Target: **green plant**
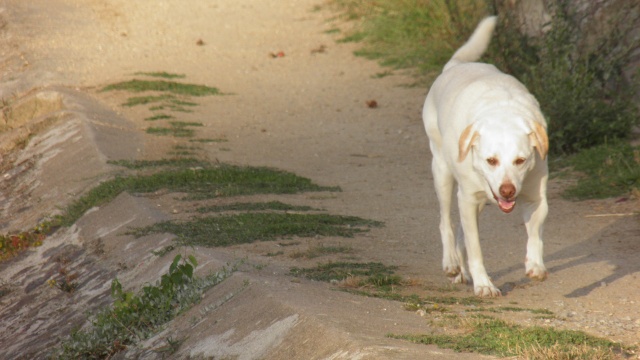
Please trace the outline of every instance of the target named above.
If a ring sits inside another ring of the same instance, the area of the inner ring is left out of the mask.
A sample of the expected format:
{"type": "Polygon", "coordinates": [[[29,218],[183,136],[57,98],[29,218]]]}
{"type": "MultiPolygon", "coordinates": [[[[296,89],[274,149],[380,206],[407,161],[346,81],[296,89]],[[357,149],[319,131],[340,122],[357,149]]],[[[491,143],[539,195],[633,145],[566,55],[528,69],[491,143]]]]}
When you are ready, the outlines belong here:
{"type": "Polygon", "coordinates": [[[155,285],[145,285],[138,294],[124,290],[121,283],[116,279],[112,280],[111,295],[114,301],[112,306],[99,312],[90,320],[91,325],[88,329],[75,331],[54,350],[50,356],[54,359],[68,359],[72,358],[95,359],[106,359],[134,344],[149,337],[154,333],[164,324],[199,301],[204,291],[218,284],[231,275],[234,269],[226,269],[203,278],[194,275],[194,269],[198,266],[195,257],[190,256],[183,260],[182,255],[177,255],[172,262],[167,273],[162,275],[155,285]]]}
{"type": "Polygon", "coordinates": [[[147,121],[166,120],[175,118],[171,115],[163,114],[158,114],[153,116],[145,118],[146,122],[147,121]]]}
{"type": "Polygon", "coordinates": [[[570,199],[604,198],[640,192],[640,147],[635,147],[623,142],[596,146],[565,158],[553,166],[568,168],[573,177],[577,177],[577,182],[569,187],[564,191],[563,196],[570,199]]]}
{"type": "Polygon", "coordinates": [[[78,286],[78,282],[76,280],[78,277],[77,273],[74,273],[69,270],[67,266],[68,266],[70,261],[66,258],[60,257],[55,260],[59,265],[58,274],[58,278],[52,278],[46,282],[52,287],[55,287],[59,289],[64,292],[71,293],[75,291],[78,286]]]}
{"type": "Polygon", "coordinates": [[[228,139],[223,139],[225,138],[216,139],[202,138],[200,139],[192,139],[188,140],[191,142],[204,143],[215,143],[228,142],[228,139]]]}
{"type": "Polygon", "coordinates": [[[175,250],[176,246],[174,245],[169,245],[165,246],[161,249],[157,251],[151,251],[152,254],[159,257],[163,257],[164,256],[170,252],[174,250],[175,250]]]}
{"type": "Polygon", "coordinates": [[[175,99],[175,96],[171,95],[152,95],[148,96],[140,96],[132,97],[128,98],[126,102],[122,104],[122,106],[131,107],[139,105],[145,105],[160,102],[164,102],[168,100],[175,99]]]}
{"type": "Polygon", "coordinates": [[[458,352],[475,352],[506,357],[520,357],[530,359],[581,359],[585,360],[598,359],[623,359],[629,350],[616,342],[594,337],[580,331],[560,330],[535,326],[525,327],[510,324],[502,320],[489,317],[477,317],[473,319],[455,319],[462,330],[462,334],[456,334],[396,335],[390,334],[389,337],[407,340],[411,342],[438,346],[442,348],[452,349],[458,352]],[[540,351],[546,349],[551,351],[540,351]]]}
{"type": "Polygon", "coordinates": [[[135,92],[144,92],[148,91],[165,92],[177,95],[193,96],[197,97],[211,95],[221,95],[220,91],[216,88],[202,85],[183,83],[173,81],[159,80],[146,80],[132,79],[134,80],[125,81],[105,86],[101,91],[105,92],[106,91],[121,90],[135,92]]]}
{"type": "Polygon", "coordinates": [[[350,216],[338,216],[322,214],[257,213],[242,213],[240,214],[215,216],[211,217],[195,218],[189,221],[167,221],[154,224],[147,227],[136,229],[129,233],[137,237],[145,236],[151,233],[171,233],[177,235],[180,243],[187,245],[218,246],[228,246],[236,244],[251,243],[257,241],[272,241],[284,237],[297,236],[301,237],[332,236],[352,237],[357,233],[367,231],[371,227],[381,226],[381,223],[350,216]]]}
{"type": "Polygon", "coordinates": [[[393,266],[388,266],[381,263],[373,262],[366,263],[344,262],[329,262],[331,263],[321,264],[314,268],[304,268],[292,267],[289,272],[291,276],[304,277],[312,280],[321,281],[340,281],[352,277],[357,277],[362,278],[362,287],[366,284],[400,284],[400,278],[394,274],[397,267],[393,266]]]}
{"type": "Polygon", "coordinates": [[[270,210],[275,211],[297,211],[295,212],[318,210],[308,206],[295,206],[276,201],[269,201],[271,202],[249,203],[235,203],[224,205],[220,205],[200,207],[196,211],[202,213],[231,211],[266,211],[270,210]]]}
{"type": "Polygon", "coordinates": [[[55,226],[51,222],[45,221],[39,224],[29,231],[24,231],[20,233],[14,234],[0,235],[0,261],[10,258],[29,248],[41,246],[46,237],[55,230],[55,226]]]}
{"type": "Polygon", "coordinates": [[[146,129],[146,133],[156,135],[166,136],[183,137],[190,137],[194,136],[194,130],[183,127],[178,127],[173,126],[169,127],[150,127],[146,129]]]}
{"type": "Polygon", "coordinates": [[[339,187],[325,187],[314,184],[310,180],[291,173],[263,167],[248,167],[234,166],[222,164],[214,165],[187,158],[183,159],[133,162],[120,161],[112,163],[133,168],[156,167],[168,166],[172,168],[160,170],[149,175],[120,176],[102,183],[92,189],[69,205],[62,214],[55,217],[54,222],[59,225],[68,226],[72,224],[90,208],[107,203],[124,191],[128,191],[132,193],[149,193],[164,188],[174,192],[183,192],[188,194],[188,199],[203,199],[216,197],[258,194],[290,194],[313,191],[340,191],[339,187]]]}
{"type": "Polygon", "coordinates": [[[107,162],[110,164],[125,167],[129,169],[135,169],[135,170],[161,167],[184,168],[192,168],[210,166],[208,162],[194,158],[175,158],[171,159],[149,160],[138,160],[134,161],[126,160],[111,160],[107,162]]]}
{"type": "Polygon", "coordinates": [[[623,35],[634,22],[622,18],[630,13],[621,10],[619,19],[612,19],[610,29],[589,40],[594,44],[587,45],[581,34],[582,17],[574,13],[566,1],[557,1],[550,11],[553,15],[547,31],[540,39],[531,39],[519,34],[518,24],[512,20],[517,16],[509,13],[502,15],[491,56],[507,71],[519,78],[537,98],[548,120],[548,129],[551,152],[555,154],[572,153],[616,139],[627,139],[633,125],[638,124],[640,117],[635,99],[637,84],[625,84],[623,77],[623,67],[628,63],[633,50],[640,46],[640,39],[634,39],[635,43],[625,44],[623,35]]]}
{"type": "Polygon", "coordinates": [[[480,18],[487,14],[487,4],[482,0],[447,1],[443,0],[334,0],[331,2],[345,13],[346,18],[359,21],[359,25],[356,30],[342,40],[362,42],[362,47],[356,51],[357,55],[379,60],[382,65],[398,69],[415,69],[422,81],[431,79],[438,73],[457,47],[464,43],[480,18]]]}
{"type": "Polygon", "coordinates": [[[159,72],[136,72],[134,75],[153,77],[163,78],[168,79],[180,78],[184,78],[187,76],[183,74],[177,74],[169,73],[165,71],[161,71],[159,72]]]}

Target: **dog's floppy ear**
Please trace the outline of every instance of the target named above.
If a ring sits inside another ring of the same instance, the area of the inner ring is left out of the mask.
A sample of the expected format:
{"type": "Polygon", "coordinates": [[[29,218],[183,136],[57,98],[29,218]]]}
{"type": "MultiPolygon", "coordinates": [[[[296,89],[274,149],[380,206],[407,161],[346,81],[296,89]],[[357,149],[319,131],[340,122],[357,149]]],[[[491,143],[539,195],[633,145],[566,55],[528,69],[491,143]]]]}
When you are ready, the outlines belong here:
{"type": "Polygon", "coordinates": [[[533,129],[529,136],[531,142],[536,149],[542,160],[546,158],[548,151],[549,147],[548,138],[546,130],[543,125],[537,122],[533,122],[533,129]]]}
{"type": "Polygon", "coordinates": [[[472,146],[475,145],[477,139],[479,135],[475,128],[475,123],[473,123],[466,127],[462,133],[459,139],[459,154],[458,161],[460,162],[464,161],[468,154],[472,146]]]}

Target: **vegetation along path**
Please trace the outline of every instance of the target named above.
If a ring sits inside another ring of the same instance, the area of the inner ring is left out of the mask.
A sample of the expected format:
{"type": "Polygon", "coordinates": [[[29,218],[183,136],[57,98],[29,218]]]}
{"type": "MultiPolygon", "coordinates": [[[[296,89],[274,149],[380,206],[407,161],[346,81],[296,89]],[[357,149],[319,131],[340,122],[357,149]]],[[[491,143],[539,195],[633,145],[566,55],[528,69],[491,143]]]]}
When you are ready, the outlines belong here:
{"type": "Polygon", "coordinates": [[[358,44],[340,42],[350,25],[329,4],[316,0],[257,1],[253,0],[132,1],[6,0],[0,3],[2,130],[0,141],[2,151],[0,281],[0,358],[111,358],[116,352],[129,358],[350,359],[462,359],[580,353],[583,358],[634,356],[640,337],[640,257],[637,201],[595,200],[572,202],[560,197],[566,181],[560,178],[550,181],[550,215],[545,228],[545,256],[550,275],[545,282],[531,282],[524,277],[525,232],[517,211],[509,217],[490,207],[480,217],[485,263],[503,298],[476,299],[470,286],[449,284],[442,272],[437,205],[429,168],[430,155],[420,116],[427,87],[415,86],[409,74],[393,73],[370,60],[353,55],[358,44]]]}

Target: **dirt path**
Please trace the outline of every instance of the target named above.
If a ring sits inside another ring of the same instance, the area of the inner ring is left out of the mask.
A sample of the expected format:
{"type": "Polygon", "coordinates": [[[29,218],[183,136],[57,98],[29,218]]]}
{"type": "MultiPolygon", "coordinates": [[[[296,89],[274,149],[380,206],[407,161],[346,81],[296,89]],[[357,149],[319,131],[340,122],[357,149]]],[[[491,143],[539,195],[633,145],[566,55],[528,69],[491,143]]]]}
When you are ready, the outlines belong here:
{"type": "MultiPolygon", "coordinates": [[[[237,164],[269,166],[292,171],[323,185],[340,186],[343,191],[334,196],[304,199],[333,213],[351,215],[383,221],[386,226],[352,240],[326,239],[330,242],[347,240],[361,260],[400,266],[400,273],[423,284],[414,291],[426,293],[447,286],[441,267],[437,207],[429,168],[430,156],[419,113],[427,89],[403,87],[412,80],[401,75],[374,78],[385,69],[370,61],[352,56],[355,45],[335,43],[339,36],[326,31],[340,25],[318,0],[257,1],[253,0],[185,1],[66,0],[3,1],[0,5],[8,10],[7,41],[16,45],[3,53],[2,96],[36,86],[60,85],[89,93],[131,121],[143,139],[129,157],[155,159],[163,157],[180,140],[143,135],[150,112],[142,107],[122,108],[123,94],[96,92],[103,85],[130,78],[134,72],[164,71],[186,75],[186,80],[215,87],[230,95],[202,98],[195,112],[181,115],[180,121],[202,121],[199,138],[226,138],[228,142],[201,145],[200,154],[208,159],[237,164]],[[378,108],[367,107],[367,100],[376,100],[378,108]]],[[[640,224],[637,216],[614,216],[637,210],[638,202],[592,201],[577,203],[563,201],[558,194],[563,182],[553,179],[550,192],[550,214],[545,230],[545,254],[550,276],[545,283],[532,283],[524,279],[525,232],[517,211],[508,217],[489,207],[481,217],[481,236],[488,273],[507,296],[494,300],[495,305],[551,310],[556,316],[552,319],[538,319],[530,314],[506,314],[515,322],[581,330],[631,344],[640,342],[640,241],[640,224]]],[[[303,351],[296,353],[296,341],[305,342],[304,333],[333,344],[345,342],[342,356],[326,343],[326,352],[305,353],[355,359],[357,351],[366,358],[409,358],[420,357],[446,358],[451,353],[383,338],[392,331],[417,333],[430,326],[417,315],[402,310],[402,305],[331,292],[328,284],[293,283],[283,274],[289,266],[311,266],[311,262],[283,257],[265,257],[267,253],[277,251],[277,244],[266,243],[221,250],[222,258],[249,257],[269,270],[246,274],[258,284],[232,306],[212,333],[219,334],[229,318],[242,319],[265,307],[293,309],[270,315],[264,320],[287,330],[290,323],[299,327],[298,337],[274,330],[287,345],[269,355],[305,356],[303,351]]],[[[218,346],[243,358],[253,358],[228,336],[220,336],[218,346]]],[[[118,264],[118,247],[106,245],[108,263],[118,264]]],[[[471,287],[457,287],[452,296],[471,296],[471,287]]],[[[204,349],[201,354],[219,356],[226,354],[204,349]]],[[[216,251],[201,250],[216,258],[216,251]]]]}

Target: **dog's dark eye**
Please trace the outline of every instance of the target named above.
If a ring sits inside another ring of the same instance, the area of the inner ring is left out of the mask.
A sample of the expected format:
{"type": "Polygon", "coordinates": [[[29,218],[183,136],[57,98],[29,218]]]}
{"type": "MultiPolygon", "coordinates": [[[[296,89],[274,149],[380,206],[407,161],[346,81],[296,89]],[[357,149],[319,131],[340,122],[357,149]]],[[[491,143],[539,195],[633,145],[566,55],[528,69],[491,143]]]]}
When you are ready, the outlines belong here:
{"type": "Polygon", "coordinates": [[[524,158],[517,158],[514,162],[515,165],[521,165],[525,163],[526,159],[524,158]]]}
{"type": "Polygon", "coordinates": [[[486,159],[487,163],[491,166],[497,166],[499,163],[498,159],[493,157],[486,159]]]}

